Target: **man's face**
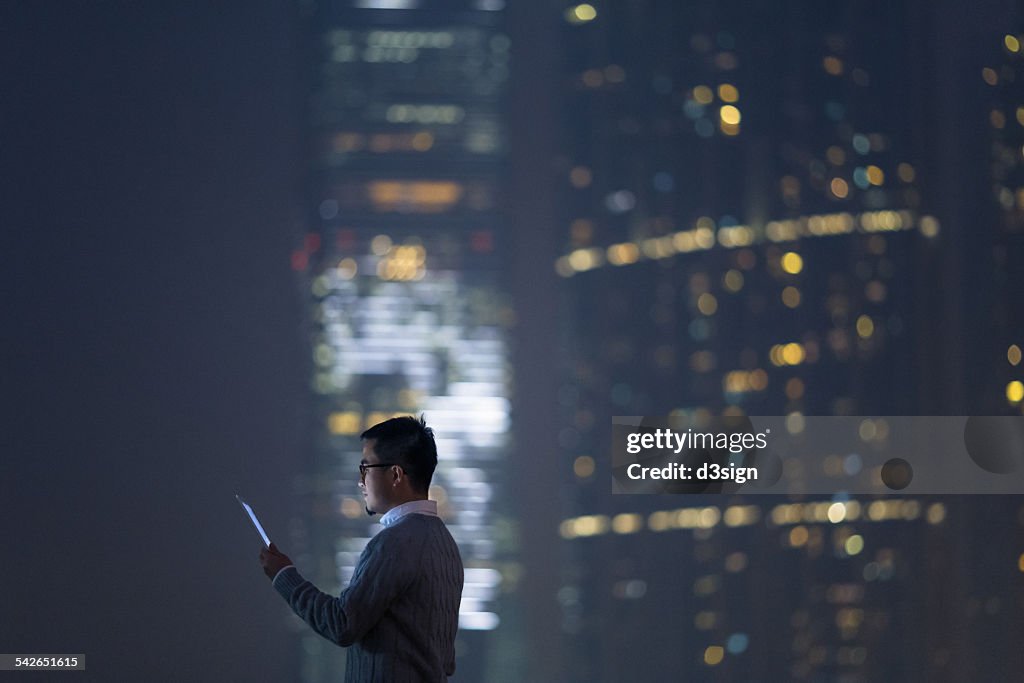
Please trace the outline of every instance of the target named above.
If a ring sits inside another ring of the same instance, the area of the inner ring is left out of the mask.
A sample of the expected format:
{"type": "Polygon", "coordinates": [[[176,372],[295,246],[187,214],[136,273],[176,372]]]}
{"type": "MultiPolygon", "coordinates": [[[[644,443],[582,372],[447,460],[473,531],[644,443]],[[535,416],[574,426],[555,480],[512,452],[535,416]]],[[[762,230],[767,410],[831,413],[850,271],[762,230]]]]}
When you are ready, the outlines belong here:
{"type": "MultiPolygon", "coordinates": [[[[363,492],[365,507],[368,514],[382,514],[391,508],[392,471],[390,467],[367,467],[359,485],[363,492]]],[[[375,440],[371,439],[363,442],[361,465],[378,465],[382,464],[374,450],[375,440]]]]}

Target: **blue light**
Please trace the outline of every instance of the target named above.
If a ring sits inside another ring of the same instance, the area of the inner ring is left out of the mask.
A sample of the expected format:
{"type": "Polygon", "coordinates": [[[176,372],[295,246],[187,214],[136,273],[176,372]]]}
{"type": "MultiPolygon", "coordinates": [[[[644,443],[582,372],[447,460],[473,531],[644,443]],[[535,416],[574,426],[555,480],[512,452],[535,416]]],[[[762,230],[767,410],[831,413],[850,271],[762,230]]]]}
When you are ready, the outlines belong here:
{"type": "Polygon", "coordinates": [[[691,322],[688,328],[689,333],[692,338],[697,341],[705,341],[710,335],[710,326],[707,320],[703,319],[696,319],[691,322]]]}
{"type": "Polygon", "coordinates": [[[745,652],[749,644],[749,639],[747,635],[743,633],[735,633],[730,635],[727,641],[726,648],[730,654],[739,654],[745,652]]]}
{"type": "Polygon", "coordinates": [[[864,167],[858,167],[854,170],[853,177],[854,182],[860,189],[868,189],[870,182],[868,178],[867,172],[864,167]]]}
{"type": "Polygon", "coordinates": [[[685,115],[692,120],[697,120],[703,118],[705,107],[695,100],[690,99],[685,102],[683,106],[683,110],[685,115]]]}
{"type": "Polygon", "coordinates": [[[864,155],[868,154],[870,150],[870,142],[866,135],[857,134],[852,137],[852,146],[859,154],[864,155]]]}
{"type": "Polygon", "coordinates": [[[662,171],[655,174],[653,178],[653,186],[657,191],[666,193],[674,191],[674,178],[670,173],[662,171]]]}

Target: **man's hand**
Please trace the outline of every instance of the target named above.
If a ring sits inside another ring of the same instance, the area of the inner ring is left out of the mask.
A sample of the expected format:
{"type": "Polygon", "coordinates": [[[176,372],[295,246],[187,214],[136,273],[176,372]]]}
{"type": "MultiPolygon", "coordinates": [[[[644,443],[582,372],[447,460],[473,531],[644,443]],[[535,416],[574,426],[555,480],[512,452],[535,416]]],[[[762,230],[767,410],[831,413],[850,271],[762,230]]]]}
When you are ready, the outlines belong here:
{"type": "Polygon", "coordinates": [[[285,567],[294,564],[291,560],[277,549],[272,542],[268,548],[264,547],[260,549],[259,559],[265,573],[272,581],[279,571],[285,567]]]}

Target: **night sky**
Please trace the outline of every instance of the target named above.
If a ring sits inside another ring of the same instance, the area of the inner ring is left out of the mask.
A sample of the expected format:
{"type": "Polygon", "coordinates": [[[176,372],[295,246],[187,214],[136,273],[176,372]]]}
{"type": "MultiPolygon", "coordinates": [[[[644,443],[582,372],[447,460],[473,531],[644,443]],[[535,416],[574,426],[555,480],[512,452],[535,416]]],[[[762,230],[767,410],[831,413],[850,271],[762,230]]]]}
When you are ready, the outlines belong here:
{"type": "Polygon", "coordinates": [[[0,653],[86,653],[90,680],[289,680],[295,676],[283,601],[273,592],[256,559],[260,543],[232,496],[237,491],[250,498],[272,535],[285,538],[291,512],[290,481],[304,466],[307,405],[302,290],[287,261],[301,234],[298,220],[302,174],[296,24],[293,2],[229,3],[4,3],[0,10],[2,215],[4,444],[0,476],[1,540],[0,653]]]}

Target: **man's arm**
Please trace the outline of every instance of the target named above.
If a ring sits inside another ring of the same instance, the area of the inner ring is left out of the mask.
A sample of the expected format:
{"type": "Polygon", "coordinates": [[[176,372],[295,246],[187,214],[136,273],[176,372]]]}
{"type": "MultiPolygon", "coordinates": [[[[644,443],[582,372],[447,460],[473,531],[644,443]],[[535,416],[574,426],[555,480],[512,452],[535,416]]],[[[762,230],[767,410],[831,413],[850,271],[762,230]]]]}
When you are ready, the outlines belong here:
{"type": "Polygon", "coordinates": [[[273,585],[295,612],[320,635],[342,646],[348,646],[360,639],[379,621],[388,608],[412,581],[412,568],[402,555],[403,543],[387,543],[386,532],[371,541],[361,557],[349,586],[337,597],[326,594],[304,579],[294,567],[285,566],[274,576],[273,585]]]}

